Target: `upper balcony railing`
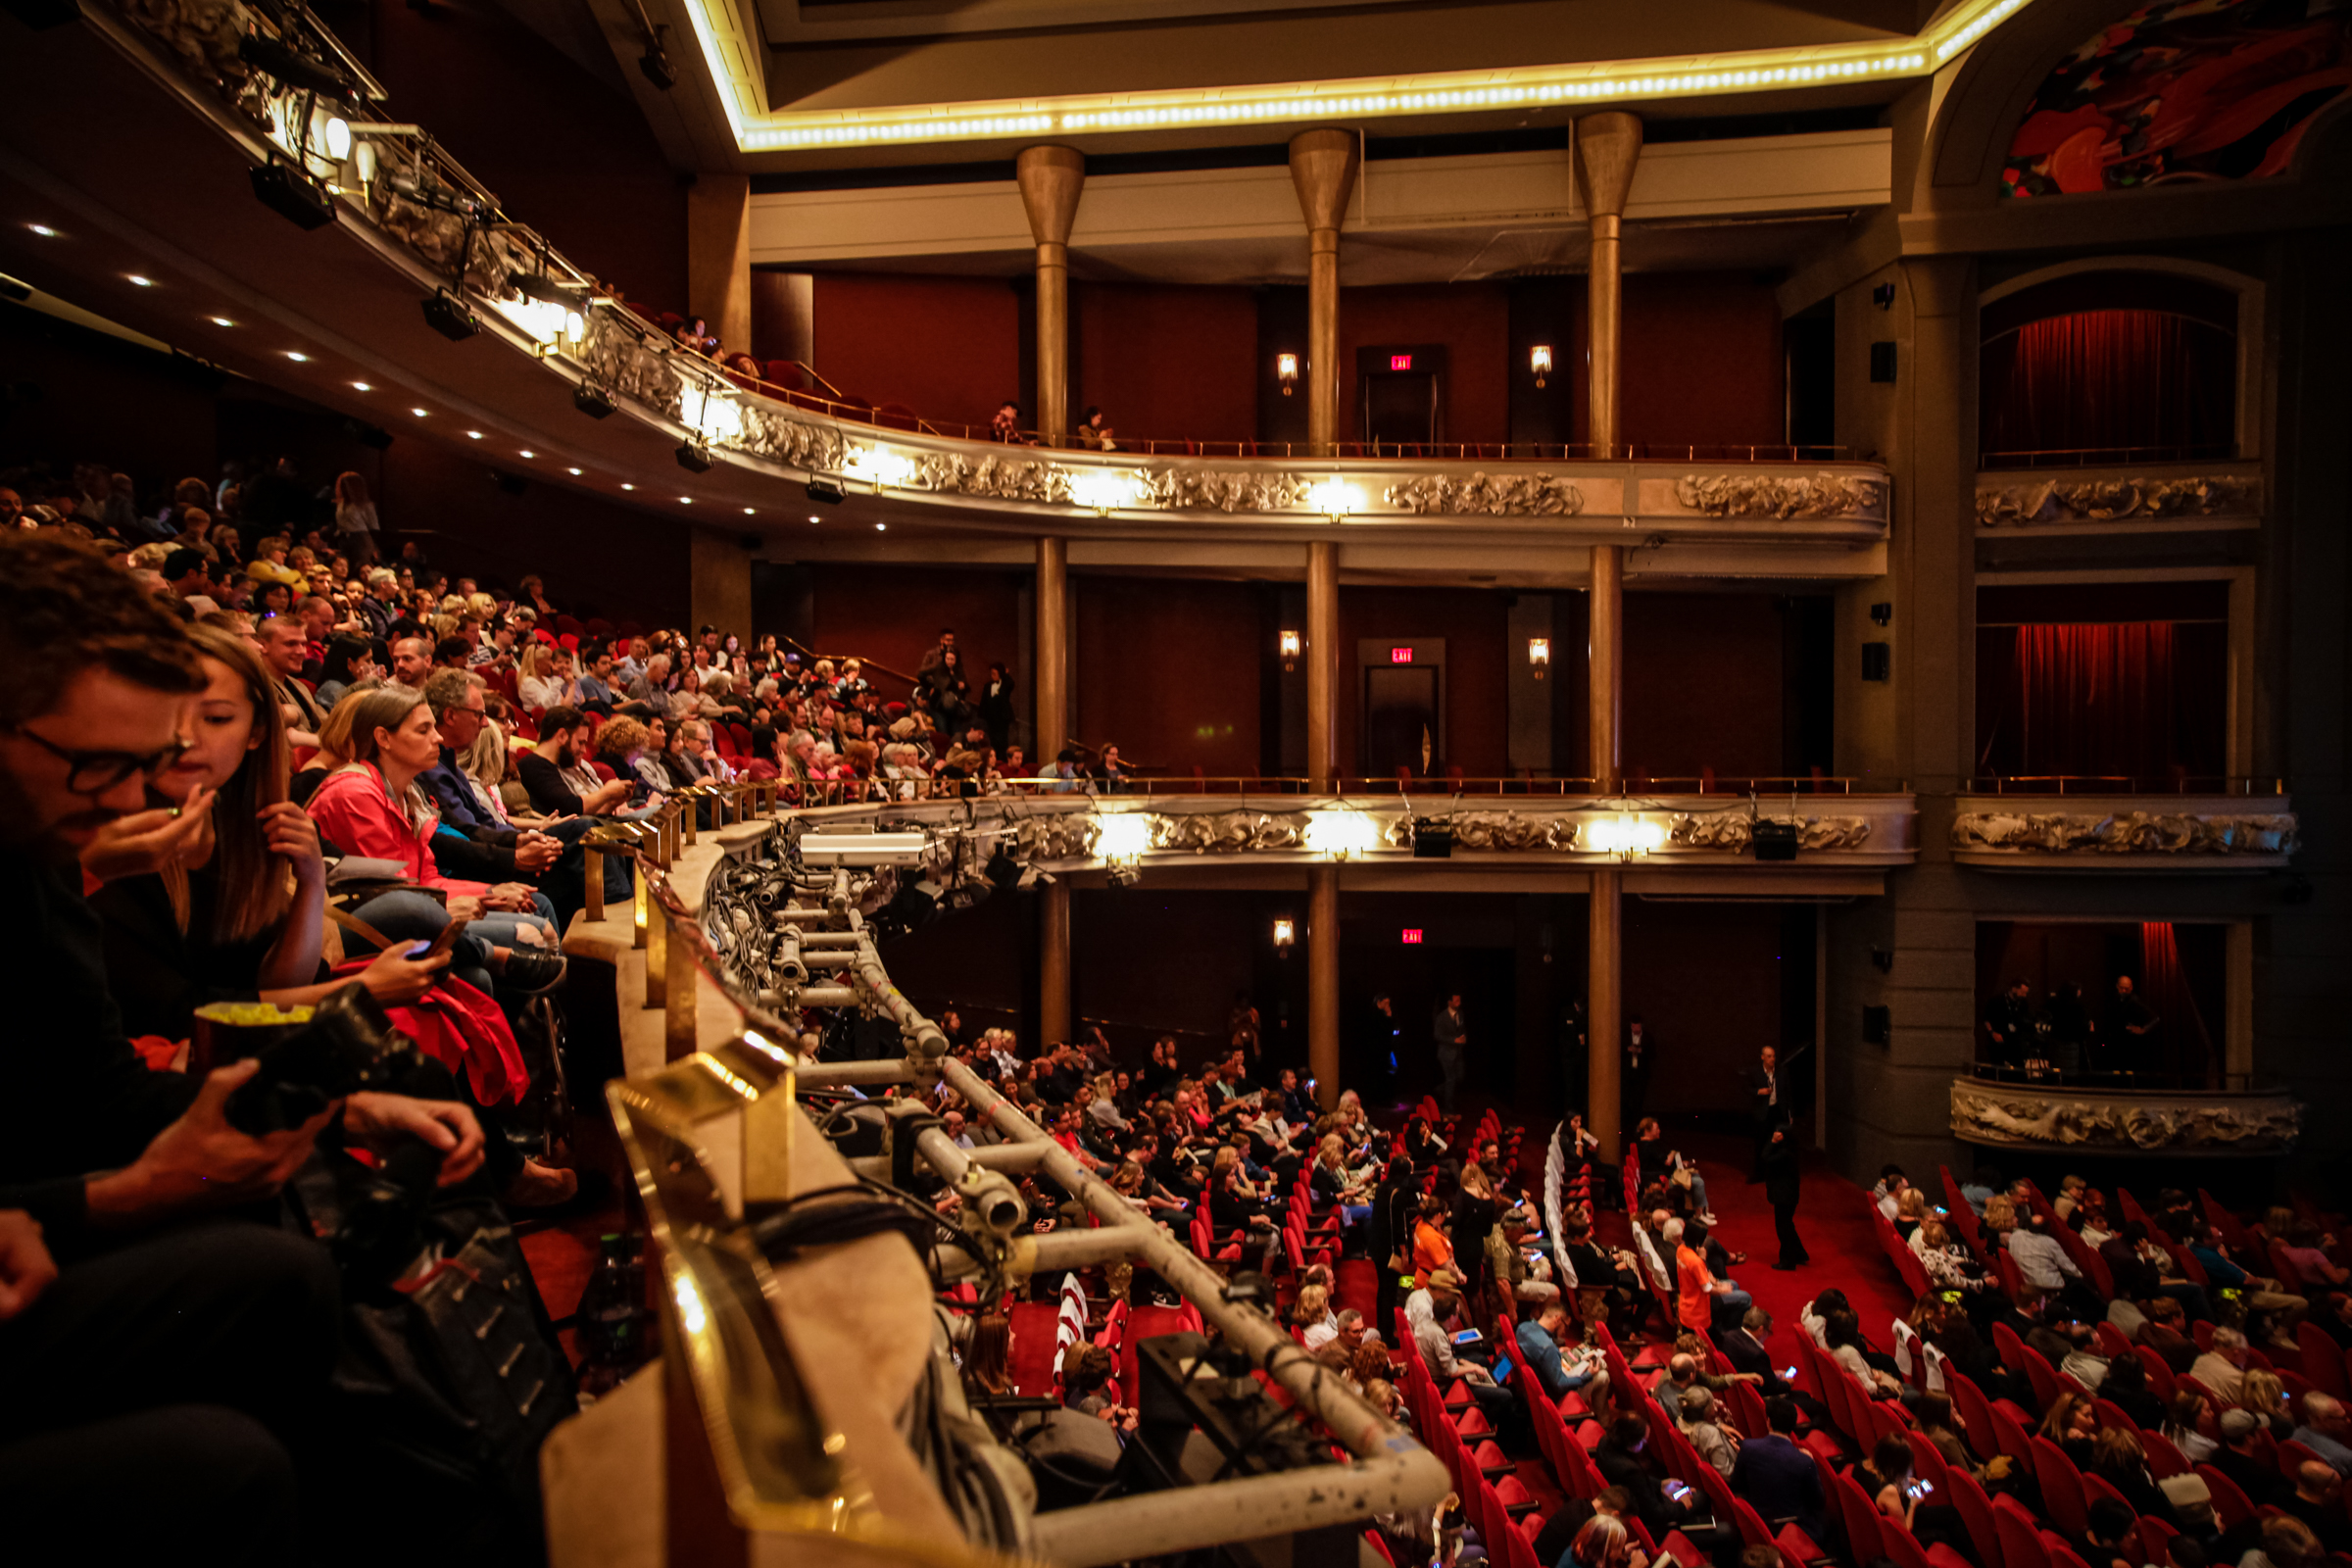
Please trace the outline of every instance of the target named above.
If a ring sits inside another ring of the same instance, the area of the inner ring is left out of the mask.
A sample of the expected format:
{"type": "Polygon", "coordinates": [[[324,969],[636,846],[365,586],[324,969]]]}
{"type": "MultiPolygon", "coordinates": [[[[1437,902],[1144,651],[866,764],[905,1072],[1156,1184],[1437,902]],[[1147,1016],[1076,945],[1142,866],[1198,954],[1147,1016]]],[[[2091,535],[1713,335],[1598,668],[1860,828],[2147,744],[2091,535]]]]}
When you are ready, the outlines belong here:
{"type": "Polygon", "coordinates": [[[1967,779],[1964,793],[2005,796],[2077,796],[2097,795],[2278,797],[2286,794],[2283,778],[2272,776],[2180,774],[2155,779],[2132,775],[1982,775],[1967,779]]]}
{"type": "Polygon", "coordinates": [[[214,119],[261,157],[255,188],[275,209],[309,228],[340,223],[435,293],[426,309],[435,327],[456,338],[481,331],[530,352],[572,388],[581,410],[601,416],[620,408],[681,439],[679,461],[698,471],[715,465],[864,494],[941,503],[964,514],[999,511],[1301,524],[1412,524],[1465,517],[1503,531],[1518,523],[1557,543],[1580,532],[1633,545],[1743,539],[1862,550],[1886,536],[1887,471],[1834,449],[1785,446],[1592,448],[1495,443],[1351,443],[1316,452],[1302,443],[1115,439],[1109,450],[997,443],[988,432],[781,383],[744,360],[735,371],[686,347],[512,214],[420,126],[387,118],[383,90],[309,11],[230,1],[203,14],[126,6],[92,14],[96,24],[162,77],[175,76],[212,103],[214,119]]]}

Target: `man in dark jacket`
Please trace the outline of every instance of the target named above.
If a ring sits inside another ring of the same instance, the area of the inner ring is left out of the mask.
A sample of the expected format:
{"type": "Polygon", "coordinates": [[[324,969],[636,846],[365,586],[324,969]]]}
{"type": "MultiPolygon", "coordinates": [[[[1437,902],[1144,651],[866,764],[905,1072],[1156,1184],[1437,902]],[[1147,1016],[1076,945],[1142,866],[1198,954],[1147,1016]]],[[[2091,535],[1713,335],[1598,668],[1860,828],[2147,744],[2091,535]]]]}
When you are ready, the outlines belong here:
{"type": "Polygon", "coordinates": [[[1824,1490],[1817,1461],[1791,1439],[1799,1418],[1796,1405],[1785,1397],[1765,1401],[1770,1433],[1742,1442],[1729,1481],[1734,1494],[1753,1507],[1772,1529],[1791,1520],[1817,1544],[1823,1538],[1824,1490]]]}
{"type": "Polygon", "coordinates": [[[1635,1512],[1656,1541],[1672,1530],[1684,1528],[1691,1522],[1692,1509],[1665,1494],[1659,1474],[1651,1469],[1644,1452],[1649,1435],[1647,1423],[1641,1414],[1621,1410],[1612,1420],[1608,1435],[1593,1448],[1593,1462],[1609,1485],[1625,1489],[1635,1512]]]}

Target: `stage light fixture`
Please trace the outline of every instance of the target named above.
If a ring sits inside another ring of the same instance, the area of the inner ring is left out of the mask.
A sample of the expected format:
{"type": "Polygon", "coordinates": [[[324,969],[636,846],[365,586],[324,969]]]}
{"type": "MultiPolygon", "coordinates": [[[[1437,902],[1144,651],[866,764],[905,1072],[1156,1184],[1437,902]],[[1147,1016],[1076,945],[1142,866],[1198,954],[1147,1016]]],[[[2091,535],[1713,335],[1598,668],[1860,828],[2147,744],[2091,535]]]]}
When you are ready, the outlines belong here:
{"type": "Polygon", "coordinates": [[[675,450],[675,459],[682,467],[697,473],[706,472],[715,466],[715,460],[709,450],[690,439],[682,444],[675,450]]]}
{"type": "Polygon", "coordinates": [[[445,287],[423,301],[421,307],[427,324],[450,341],[461,342],[480,333],[481,321],[466,305],[445,287]]]}
{"type": "Polygon", "coordinates": [[[573,402],[576,409],[591,417],[601,420],[613,413],[616,406],[612,395],[590,382],[583,381],[574,389],[573,402]]]}
{"type": "Polygon", "coordinates": [[[675,74],[660,42],[650,44],[639,60],[640,72],[659,91],[667,92],[673,89],[676,83],[675,74]]]}
{"type": "Polygon", "coordinates": [[[1751,840],[1754,859],[1760,862],[1783,862],[1796,860],[1799,849],[1799,826],[1794,820],[1760,819],[1754,821],[1751,840]]]}
{"type": "Polygon", "coordinates": [[[239,40],[238,57],[287,85],[335,99],[356,101],[357,94],[351,82],[336,69],[296,50],[284,41],[250,32],[239,40]]]}
{"type": "Polygon", "coordinates": [[[1416,858],[1450,858],[1456,838],[1449,822],[1431,818],[1414,818],[1412,826],[1412,856],[1416,858]]]}
{"type": "Polygon", "coordinates": [[[806,484],[806,494],[808,501],[827,505],[839,505],[846,497],[846,492],[840,484],[831,480],[812,477],[806,484]]]}
{"type": "Polygon", "coordinates": [[[333,200],[323,185],[289,165],[273,163],[254,166],[249,173],[255,196],[270,208],[307,231],[315,231],[332,223],[335,219],[333,200]]]}

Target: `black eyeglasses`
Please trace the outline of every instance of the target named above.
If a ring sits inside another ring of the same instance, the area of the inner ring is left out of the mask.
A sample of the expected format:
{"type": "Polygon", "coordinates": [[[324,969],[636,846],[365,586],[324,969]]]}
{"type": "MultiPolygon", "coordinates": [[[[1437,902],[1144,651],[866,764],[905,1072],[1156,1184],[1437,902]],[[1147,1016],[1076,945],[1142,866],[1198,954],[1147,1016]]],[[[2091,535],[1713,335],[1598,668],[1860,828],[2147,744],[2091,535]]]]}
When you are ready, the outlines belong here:
{"type": "Polygon", "coordinates": [[[172,744],[153,753],[139,754],[111,751],[85,751],[63,747],[22,725],[8,725],[9,732],[24,737],[69,765],[67,788],[72,793],[88,797],[102,796],[138,774],[152,780],[193,747],[193,741],[176,737],[172,744]]]}

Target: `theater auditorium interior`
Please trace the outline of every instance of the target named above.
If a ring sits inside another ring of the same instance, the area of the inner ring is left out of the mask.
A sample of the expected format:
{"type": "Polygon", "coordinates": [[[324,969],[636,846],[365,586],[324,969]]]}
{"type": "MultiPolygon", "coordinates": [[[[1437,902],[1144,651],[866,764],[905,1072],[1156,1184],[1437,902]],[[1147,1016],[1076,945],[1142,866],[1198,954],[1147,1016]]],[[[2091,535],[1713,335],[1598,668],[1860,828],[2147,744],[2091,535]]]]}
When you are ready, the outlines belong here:
{"type": "Polygon", "coordinates": [[[0,0],[0,891],[9,1131],[0,1141],[0,1518],[22,1560],[355,1565],[1165,1564],[1196,1568],[2352,1568],[2352,3],[2289,0],[0,0]]]}

